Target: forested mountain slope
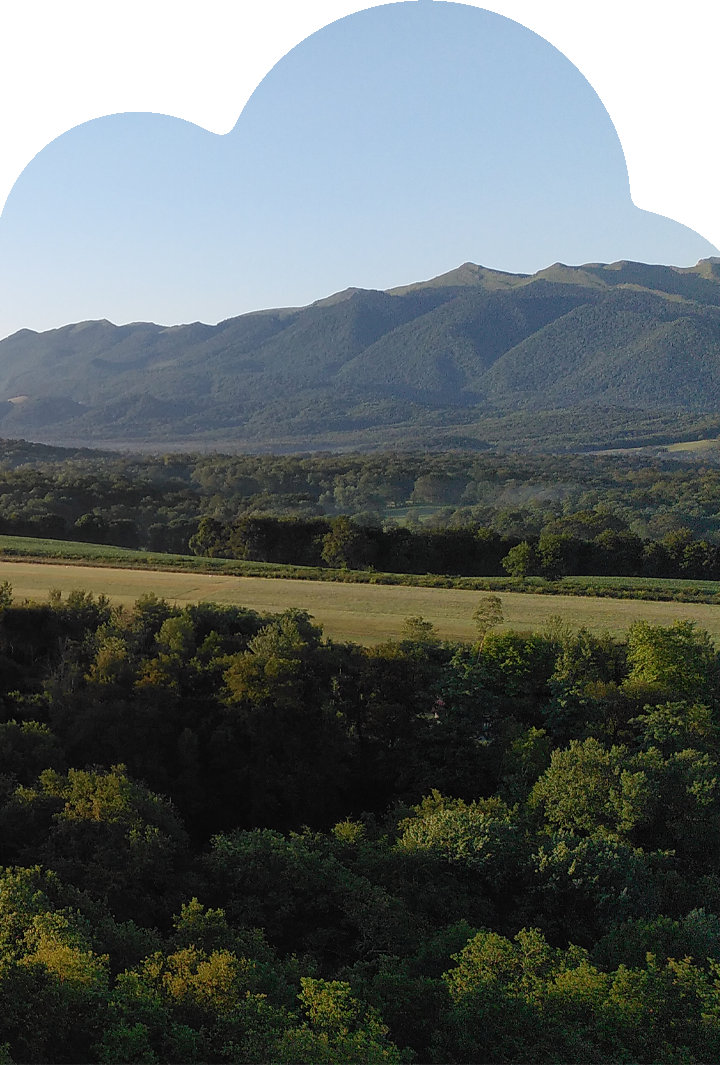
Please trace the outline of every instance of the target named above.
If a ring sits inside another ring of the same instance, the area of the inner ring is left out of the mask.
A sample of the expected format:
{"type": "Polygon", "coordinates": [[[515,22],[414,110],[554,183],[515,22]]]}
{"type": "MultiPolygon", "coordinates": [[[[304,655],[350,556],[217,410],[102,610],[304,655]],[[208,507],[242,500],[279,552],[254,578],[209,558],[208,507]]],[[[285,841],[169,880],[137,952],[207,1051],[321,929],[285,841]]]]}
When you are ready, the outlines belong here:
{"type": "Polygon", "coordinates": [[[567,267],[559,263],[532,276],[501,273],[468,263],[441,277],[387,292],[350,289],[308,307],[254,312],[210,326],[198,323],[167,328],[145,322],[116,326],[107,321],[87,322],[41,333],[23,330],[0,342],[0,431],[58,442],[95,441],[235,441],[263,445],[346,441],[373,446],[373,434],[391,429],[399,443],[417,441],[417,433],[460,431],[468,438],[481,438],[488,416],[502,412],[564,410],[586,407],[624,409],[630,422],[637,411],[720,412],[720,260],[709,259],[688,270],[628,262],[567,267]]]}

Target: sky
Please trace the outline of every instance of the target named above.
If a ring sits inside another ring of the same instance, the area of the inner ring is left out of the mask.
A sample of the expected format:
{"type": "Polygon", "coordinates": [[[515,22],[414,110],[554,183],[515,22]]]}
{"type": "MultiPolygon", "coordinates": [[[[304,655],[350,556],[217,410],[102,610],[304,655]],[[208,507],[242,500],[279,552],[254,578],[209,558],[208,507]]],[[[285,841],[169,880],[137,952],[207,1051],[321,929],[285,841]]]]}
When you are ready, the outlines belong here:
{"type": "Polygon", "coordinates": [[[90,318],[170,324],[198,320],[212,322],[256,308],[305,304],[348,286],[383,288],[433,276],[469,260],[500,269],[529,273],[557,261],[576,263],[628,258],[686,266],[718,251],[707,240],[681,224],[633,206],[622,145],[602,102],[577,68],[547,41],[515,22],[472,6],[424,1],[376,7],[347,16],[317,31],[283,57],[254,91],[233,129],[224,136],[166,114],[128,113],[94,119],[63,134],[36,155],[13,186],[0,220],[0,337],[22,328],[44,329],[90,318]]]}

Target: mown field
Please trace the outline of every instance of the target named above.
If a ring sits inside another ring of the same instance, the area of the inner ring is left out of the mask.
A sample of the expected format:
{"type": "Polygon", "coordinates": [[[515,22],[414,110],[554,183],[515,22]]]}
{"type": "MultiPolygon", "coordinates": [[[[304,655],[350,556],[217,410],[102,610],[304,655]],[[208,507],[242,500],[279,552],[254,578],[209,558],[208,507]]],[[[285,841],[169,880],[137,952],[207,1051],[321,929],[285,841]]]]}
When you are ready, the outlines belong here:
{"type": "Polygon", "coordinates": [[[530,593],[557,596],[562,594],[701,602],[720,605],[720,581],[660,577],[596,576],[569,576],[553,580],[537,576],[519,577],[476,577],[413,573],[386,573],[373,570],[341,569],[156,552],[85,542],[0,534],[0,558],[69,563],[79,566],[102,566],[238,576],[249,576],[349,583],[363,583],[530,593]]]}
{"type": "MultiPolygon", "coordinates": [[[[128,604],[150,590],[180,605],[204,600],[241,605],[263,612],[280,612],[290,607],[304,608],[323,624],[327,636],[368,644],[399,636],[405,617],[420,614],[433,622],[444,639],[472,639],[475,633],[471,617],[482,592],[452,588],[433,588],[302,580],[145,570],[27,561],[0,561],[0,581],[8,580],[12,584],[16,600],[44,600],[52,587],[65,593],[77,588],[107,594],[113,602],[128,604]]],[[[559,615],[573,626],[586,626],[593,632],[625,633],[632,622],[641,619],[665,625],[682,618],[696,621],[720,643],[720,607],[704,603],[682,603],[507,592],[500,592],[507,628],[542,629],[553,615],[559,615]]]]}

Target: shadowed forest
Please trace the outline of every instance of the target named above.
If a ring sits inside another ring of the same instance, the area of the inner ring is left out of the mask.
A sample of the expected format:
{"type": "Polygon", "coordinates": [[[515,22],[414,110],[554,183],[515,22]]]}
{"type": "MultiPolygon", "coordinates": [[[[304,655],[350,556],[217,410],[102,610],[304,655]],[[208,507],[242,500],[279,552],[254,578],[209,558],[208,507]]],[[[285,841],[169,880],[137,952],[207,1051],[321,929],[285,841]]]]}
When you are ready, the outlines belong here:
{"type": "Polygon", "coordinates": [[[478,595],[474,644],[443,643],[423,617],[408,618],[401,640],[369,648],[327,641],[308,615],[293,610],[275,618],[206,603],[178,609],[151,595],[123,610],[81,591],[38,605],[15,605],[7,583],[1,591],[0,858],[0,1044],[6,1062],[599,1062],[716,1061],[720,1055],[720,731],[720,659],[707,635],[686,621],[667,628],[638,622],[624,642],[570,630],[559,617],[542,633],[492,631],[501,619],[496,598],[478,595]]]}

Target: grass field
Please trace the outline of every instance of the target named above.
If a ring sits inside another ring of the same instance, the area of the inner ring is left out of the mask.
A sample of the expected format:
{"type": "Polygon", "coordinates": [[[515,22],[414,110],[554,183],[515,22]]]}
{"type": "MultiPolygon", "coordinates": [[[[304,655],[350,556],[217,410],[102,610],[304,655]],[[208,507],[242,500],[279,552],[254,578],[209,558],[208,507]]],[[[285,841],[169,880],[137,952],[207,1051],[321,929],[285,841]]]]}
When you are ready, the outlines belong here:
{"type": "Polygon", "coordinates": [[[551,581],[536,577],[519,578],[442,576],[430,574],[381,573],[373,571],[343,570],[252,561],[246,561],[142,551],[106,545],[49,539],[0,535],[0,558],[69,563],[73,565],[172,571],[189,574],[216,574],[333,582],[382,584],[481,591],[520,592],[555,596],[564,594],[664,600],[674,599],[720,605],[720,581],[667,578],[601,576],[573,576],[551,581]]]}
{"type": "Polygon", "coordinates": [[[665,446],[668,452],[697,451],[708,451],[717,450],[720,446],[720,442],[717,438],[703,439],[677,443],[665,446]]]}
{"type": "MultiPolygon", "coordinates": [[[[0,581],[8,580],[12,584],[16,601],[46,599],[50,587],[60,589],[64,594],[76,588],[107,594],[114,603],[129,604],[149,590],[179,605],[205,600],[241,605],[263,612],[277,613],[293,606],[308,610],[331,637],[368,644],[399,636],[405,616],[421,615],[434,622],[443,638],[472,640],[475,634],[471,616],[482,592],[454,589],[338,583],[192,573],[125,569],[20,561],[0,561],[0,581]]],[[[574,627],[584,625],[593,631],[622,635],[633,621],[641,619],[665,625],[682,618],[695,621],[720,643],[720,608],[709,604],[648,601],[523,593],[500,592],[507,628],[542,629],[552,615],[559,615],[574,627]]]]}
{"type": "Polygon", "coordinates": [[[155,552],[156,553],[108,545],[44,538],[4,535],[0,536],[0,556],[63,559],[82,561],[110,562],[137,565],[156,566],[161,567],[165,565],[224,565],[226,560],[203,559],[195,556],[177,555],[155,552]]]}

